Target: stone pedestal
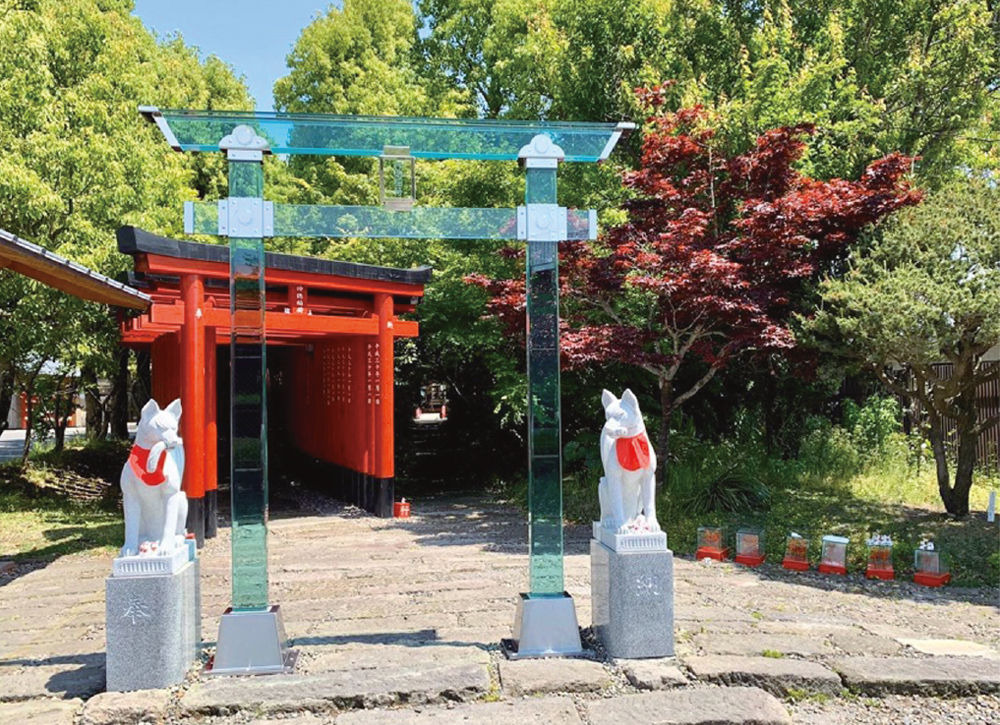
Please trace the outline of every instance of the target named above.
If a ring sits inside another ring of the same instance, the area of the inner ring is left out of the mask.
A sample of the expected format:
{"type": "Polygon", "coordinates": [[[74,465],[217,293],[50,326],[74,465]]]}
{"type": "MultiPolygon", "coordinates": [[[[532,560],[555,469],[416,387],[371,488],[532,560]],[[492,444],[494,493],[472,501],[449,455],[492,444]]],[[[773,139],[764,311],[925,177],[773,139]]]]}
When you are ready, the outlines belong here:
{"type": "Polygon", "coordinates": [[[617,658],[659,658],[674,656],[673,597],[673,554],[668,550],[653,552],[616,552],[601,542],[591,539],[592,622],[594,630],[611,656],[617,658]]]}
{"type": "Polygon", "coordinates": [[[106,578],[106,690],[116,692],[166,688],[183,682],[189,668],[200,657],[200,604],[199,563],[196,557],[172,573],[152,575],[114,576],[106,578]]]}

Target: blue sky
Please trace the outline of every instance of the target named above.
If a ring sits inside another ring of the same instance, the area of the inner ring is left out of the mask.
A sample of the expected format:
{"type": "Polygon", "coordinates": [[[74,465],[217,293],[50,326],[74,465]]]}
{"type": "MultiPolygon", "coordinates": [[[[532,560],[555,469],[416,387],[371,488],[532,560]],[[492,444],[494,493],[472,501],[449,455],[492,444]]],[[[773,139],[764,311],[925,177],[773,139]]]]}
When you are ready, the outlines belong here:
{"type": "Polygon", "coordinates": [[[271,110],[273,106],[272,88],[274,81],[287,73],[285,60],[301,31],[317,13],[325,10],[332,3],[319,0],[280,0],[276,2],[251,2],[244,0],[135,0],[135,13],[147,27],[163,37],[179,32],[187,44],[197,46],[204,56],[214,54],[234,67],[238,74],[243,74],[259,110],[271,110]]]}

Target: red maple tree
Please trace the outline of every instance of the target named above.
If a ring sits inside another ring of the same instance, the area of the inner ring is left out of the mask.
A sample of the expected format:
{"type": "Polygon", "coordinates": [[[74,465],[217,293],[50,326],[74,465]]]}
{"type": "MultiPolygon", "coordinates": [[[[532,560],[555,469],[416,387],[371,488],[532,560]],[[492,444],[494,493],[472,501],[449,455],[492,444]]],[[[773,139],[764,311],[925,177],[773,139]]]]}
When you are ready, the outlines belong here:
{"type": "MultiPolygon", "coordinates": [[[[671,414],[735,357],[748,352],[789,349],[795,344],[788,322],[806,283],[842,256],[863,229],[901,207],[918,203],[921,197],[904,178],[912,160],[896,153],[872,163],[858,181],[808,179],[793,167],[805,150],[804,138],[814,131],[809,125],[775,129],[760,136],[749,151],[728,156],[719,151],[706,111],[699,106],[673,113],[660,111],[660,90],[640,91],[652,112],[642,146],[640,168],[624,174],[623,184],[636,194],[626,205],[628,221],[609,230],[596,243],[567,243],[560,247],[563,364],[579,367],[614,361],[637,365],[654,376],[660,388],[661,412],[659,447],[661,460],[667,460],[671,414]],[[684,364],[700,363],[696,381],[679,391],[674,384],[684,364]]],[[[471,275],[467,281],[485,287],[492,296],[487,309],[513,332],[524,333],[524,279],[496,280],[471,275]]]]}

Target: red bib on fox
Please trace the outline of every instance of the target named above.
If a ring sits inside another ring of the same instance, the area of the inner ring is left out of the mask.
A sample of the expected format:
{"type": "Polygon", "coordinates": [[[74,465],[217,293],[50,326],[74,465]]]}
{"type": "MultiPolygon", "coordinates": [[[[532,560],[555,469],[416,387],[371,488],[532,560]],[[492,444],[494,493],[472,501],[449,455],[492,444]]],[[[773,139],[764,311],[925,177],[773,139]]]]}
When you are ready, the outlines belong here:
{"type": "Polygon", "coordinates": [[[130,451],[129,463],[134,474],[147,485],[154,486],[164,483],[165,477],[163,470],[167,455],[165,450],[161,456],[156,469],[153,473],[146,472],[146,466],[151,449],[144,449],[135,444],[130,451]]]}
{"type": "Polygon", "coordinates": [[[635,471],[648,467],[650,462],[650,455],[649,442],[644,432],[636,436],[627,438],[617,438],[616,443],[616,452],[618,461],[624,470],[635,471]]]}

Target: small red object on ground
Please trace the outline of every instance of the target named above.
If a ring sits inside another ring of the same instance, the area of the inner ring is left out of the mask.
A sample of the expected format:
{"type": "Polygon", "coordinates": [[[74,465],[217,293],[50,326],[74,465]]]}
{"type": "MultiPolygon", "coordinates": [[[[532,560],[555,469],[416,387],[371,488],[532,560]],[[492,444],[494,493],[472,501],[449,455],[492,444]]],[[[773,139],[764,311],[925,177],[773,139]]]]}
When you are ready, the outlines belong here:
{"type": "Polygon", "coordinates": [[[918,572],[914,574],[914,582],[921,585],[931,587],[939,587],[950,582],[951,578],[951,573],[945,573],[936,575],[927,573],[918,572]]]}
{"type": "Polygon", "coordinates": [[[697,549],[696,556],[697,560],[708,558],[719,561],[722,561],[728,558],[729,549],[716,549],[705,547],[697,549]]]}
{"type": "Polygon", "coordinates": [[[825,564],[821,563],[818,568],[818,572],[826,574],[833,574],[846,575],[847,572],[846,567],[830,564],[825,564]]]}
{"type": "Polygon", "coordinates": [[[752,567],[758,566],[764,563],[766,556],[762,554],[758,556],[742,555],[737,555],[734,560],[736,563],[752,567]]]}
{"type": "Polygon", "coordinates": [[[786,557],[782,561],[782,566],[787,569],[799,571],[806,571],[811,567],[808,561],[786,557]]]}
{"type": "Polygon", "coordinates": [[[394,503],[394,518],[406,518],[410,517],[410,503],[405,501],[394,503]]]}
{"type": "Polygon", "coordinates": [[[870,579],[889,580],[894,580],[894,570],[892,567],[884,568],[878,568],[869,566],[866,571],[866,578],[870,579]]]}

